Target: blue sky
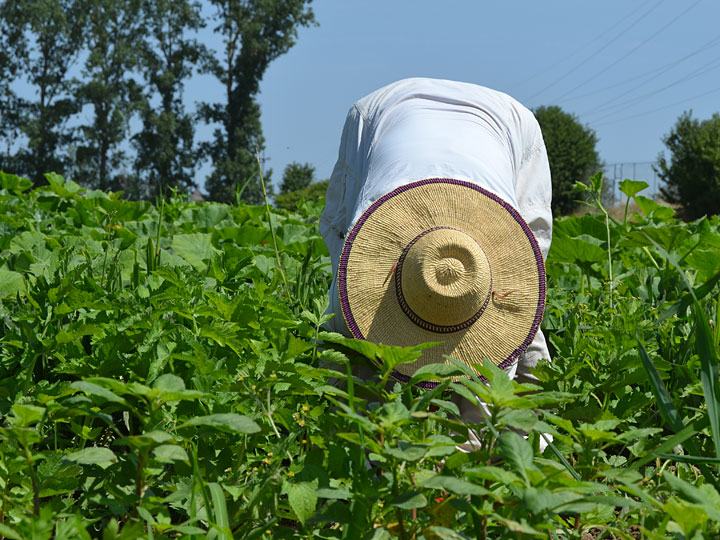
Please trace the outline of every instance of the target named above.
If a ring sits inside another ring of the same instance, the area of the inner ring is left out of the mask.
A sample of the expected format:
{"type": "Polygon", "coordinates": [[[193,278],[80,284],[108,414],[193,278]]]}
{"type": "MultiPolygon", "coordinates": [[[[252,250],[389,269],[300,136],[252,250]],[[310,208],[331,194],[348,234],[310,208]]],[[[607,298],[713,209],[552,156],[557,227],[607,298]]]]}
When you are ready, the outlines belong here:
{"type": "MultiPolygon", "coordinates": [[[[313,4],[318,26],[301,29],[296,47],[272,63],[261,84],[260,101],[268,165],[274,169],[274,180],[279,183],[284,166],[293,161],[308,162],[316,166],[318,179],[330,176],[345,115],[353,101],[388,83],[406,77],[423,76],[467,81],[507,92],[529,107],[557,104],[597,132],[601,157],[606,163],[655,161],[663,146],[661,140],[684,110],[692,109],[695,117],[707,118],[720,110],[720,4],[717,0],[654,0],[589,2],[576,0],[505,0],[501,2],[470,0],[316,0],[313,4]]],[[[189,101],[221,97],[221,90],[199,77],[187,85],[189,101]]]]}

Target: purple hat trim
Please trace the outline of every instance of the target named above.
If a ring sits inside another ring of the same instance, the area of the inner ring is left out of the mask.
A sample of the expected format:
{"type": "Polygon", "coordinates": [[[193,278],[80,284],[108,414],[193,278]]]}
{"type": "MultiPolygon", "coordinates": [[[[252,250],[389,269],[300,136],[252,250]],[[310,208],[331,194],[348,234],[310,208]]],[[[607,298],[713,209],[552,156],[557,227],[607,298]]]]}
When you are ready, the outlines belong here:
{"type": "MultiPolygon", "coordinates": [[[[529,333],[523,342],[503,361],[498,366],[501,370],[509,369],[529,346],[537,333],[541,322],[545,304],[546,284],[545,270],[541,252],[533,233],[528,225],[520,215],[511,205],[495,194],[487,190],[469,182],[452,179],[432,178],[411,183],[398,188],[378,199],[362,214],[350,231],[345,241],[338,268],[338,291],[344,317],[349,330],[355,338],[365,340],[365,336],[361,332],[355,320],[350,307],[347,289],[347,266],[352,245],[359,231],[375,210],[392,198],[416,187],[441,183],[456,185],[472,189],[491,199],[502,206],[515,220],[522,228],[528,239],[534,252],[539,274],[539,298],[535,317],[529,333]]],[[[408,382],[411,377],[394,370],[392,376],[402,382],[408,382]]],[[[417,384],[424,388],[434,388],[440,384],[436,382],[426,381],[417,384]]]]}

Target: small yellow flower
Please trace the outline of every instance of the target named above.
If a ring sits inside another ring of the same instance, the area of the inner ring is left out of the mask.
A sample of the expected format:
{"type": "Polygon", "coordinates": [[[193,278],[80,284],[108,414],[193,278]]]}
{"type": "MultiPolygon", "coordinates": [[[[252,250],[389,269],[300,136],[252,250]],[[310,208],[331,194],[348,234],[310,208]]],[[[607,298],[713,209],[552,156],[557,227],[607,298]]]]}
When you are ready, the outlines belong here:
{"type": "Polygon", "coordinates": [[[271,532],[269,529],[265,531],[265,534],[270,535],[271,533],[271,532]]]}
{"type": "Polygon", "coordinates": [[[263,461],[265,464],[270,464],[271,462],[271,460],[267,458],[264,458],[263,461]]]}
{"type": "Polygon", "coordinates": [[[273,456],[273,452],[268,452],[268,456],[272,457],[273,456]]]}
{"type": "Polygon", "coordinates": [[[238,376],[237,379],[238,381],[242,382],[244,378],[242,376],[238,376]]]}
{"type": "Polygon", "coordinates": [[[227,467],[225,470],[226,473],[230,473],[232,470],[232,468],[231,467],[227,467]]]}
{"type": "Polygon", "coordinates": [[[309,411],[309,407],[308,406],[304,406],[303,405],[302,410],[305,412],[309,411]]]}
{"type": "Polygon", "coordinates": [[[301,443],[304,444],[308,443],[307,442],[307,441],[306,439],[302,439],[301,443]]]}
{"type": "Polygon", "coordinates": [[[301,427],[304,426],[306,425],[304,424],[306,424],[304,420],[300,420],[297,422],[301,427]]]}
{"type": "Polygon", "coordinates": [[[277,378],[277,375],[275,373],[271,373],[273,374],[270,374],[270,378],[277,378]]]}
{"type": "Polygon", "coordinates": [[[295,472],[289,471],[288,474],[289,477],[294,477],[295,474],[293,473],[295,472]]]}
{"type": "Polygon", "coordinates": [[[255,390],[256,389],[256,385],[254,383],[251,387],[252,390],[255,390]]]}
{"type": "Polygon", "coordinates": [[[378,506],[379,508],[383,508],[384,506],[385,505],[381,502],[378,502],[378,506]]]}

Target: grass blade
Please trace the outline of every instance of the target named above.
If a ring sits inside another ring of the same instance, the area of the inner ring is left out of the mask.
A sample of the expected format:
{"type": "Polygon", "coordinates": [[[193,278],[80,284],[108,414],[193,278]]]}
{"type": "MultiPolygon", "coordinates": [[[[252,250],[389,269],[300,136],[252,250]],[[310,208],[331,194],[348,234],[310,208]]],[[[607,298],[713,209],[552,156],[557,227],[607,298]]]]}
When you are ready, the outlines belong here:
{"type": "Polygon", "coordinates": [[[635,335],[638,343],[641,358],[650,382],[652,391],[656,399],[660,414],[673,431],[677,433],[682,430],[684,426],[681,421],[677,410],[658,372],[653,363],[649,358],[646,351],[641,342],[639,336],[635,335]]]}
{"type": "Polygon", "coordinates": [[[229,526],[229,522],[225,497],[222,487],[216,483],[208,483],[207,487],[210,493],[212,499],[213,507],[214,523],[220,534],[220,538],[228,540],[232,540],[232,534],[229,526]]]}
{"type": "Polygon", "coordinates": [[[676,268],[693,299],[692,305],[696,321],[696,329],[695,340],[697,351],[701,361],[701,380],[708,413],[716,456],[720,459],[720,388],[718,382],[719,371],[717,353],[712,332],[709,326],[707,318],[704,313],[693,288],[682,269],[673,256],[651,238],[645,235],[668,261],[676,268]]]}

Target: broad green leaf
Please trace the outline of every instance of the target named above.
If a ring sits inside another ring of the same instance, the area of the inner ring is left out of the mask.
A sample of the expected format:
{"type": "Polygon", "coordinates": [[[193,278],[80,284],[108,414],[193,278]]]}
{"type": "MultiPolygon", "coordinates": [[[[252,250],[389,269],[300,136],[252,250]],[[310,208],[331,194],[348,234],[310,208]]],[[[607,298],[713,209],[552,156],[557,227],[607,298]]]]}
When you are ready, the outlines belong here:
{"type": "Polygon", "coordinates": [[[152,451],[156,459],[166,462],[183,461],[189,463],[189,458],[186,451],[180,446],[172,444],[164,444],[157,447],[152,451]]]}
{"type": "Polygon", "coordinates": [[[177,428],[179,429],[191,426],[200,426],[211,427],[223,432],[247,434],[259,432],[261,427],[249,417],[233,413],[220,413],[210,415],[192,418],[177,428]]]}
{"type": "Polygon", "coordinates": [[[286,488],[288,496],[288,501],[295,514],[303,524],[314,514],[317,502],[317,482],[298,482],[288,484],[286,488]]]}
{"type": "Polygon", "coordinates": [[[212,245],[212,235],[209,233],[193,233],[191,234],[182,234],[173,236],[171,247],[174,254],[179,256],[199,271],[204,272],[207,268],[209,261],[217,257],[219,253],[212,245]]]}
{"type": "Polygon", "coordinates": [[[154,389],[162,390],[168,392],[177,392],[185,390],[185,384],[183,380],[179,377],[173,374],[165,374],[160,376],[154,381],[153,386],[154,389]]]}
{"type": "Polygon", "coordinates": [[[431,526],[427,529],[430,531],[440,539],[443,540],[471,540],[470,537],[464,535],[451,529],[439,526],[431,526]]]}
{"type": "Polygon", "coordinates": [[[66,456],[66,459],[73,462],[84,465],[95,464],[104,464],[117,461],[117,458],[113,451],[104,447],[88,447],[81,450],[71,453],[66,456]]]}
{"type": "Polygon", "coordinates": [[[32,405],[28,405],[17,403],[11,407],[14,416],[10,418],[11,422],[18,427],[29,427],[30,425],[40,421],[45,414],[47,408],[32,405]]]}
{"type": "Polygon", "coordinates": [[[410,510],[427,506],[427,499],[423,494],[415,491],[401,494],[394,498],[389,503],[389,505],[401,508],[406,510],[410,510]]]}
{"type": "Polygon", "coordinates": [[[384,450],[384,454],[403,461],[416,461],[424,457],[428,451],[428,447],[425,445],[414,445],[405,443],[401,443],[402,445],[395,448],[388,448],[384,450]]]}
{"type": "Polygon", "coordinates": [[[642,181],[637,181],[626,179],[618,183],[619,190],[629,199],[633,197],[638,193],[643,190],[649,187],[649,183],[642,181]]]}
{"type": "Polygon", "coordinates": [[[125,404],[125,400],[106,388],[92,382],[84,381],[76,381],[70,384],[72,388],[79,390],[89,396],[95,396],[100,397],[107,401],[125,404]]]}
{"type": "Polygon", "coordinates": [[[340,488],[334,488],[324,487],[316,489],[316,494],[318,498],[331,499],[338,499],[347,500],[352,498],[352,494],[350,491],[340,488]]]}
{"type": "Polygon", "coordinates": [[[25,282],[22,274],[20,273],[8,270],[0,269],[0,299],[8,297],[14,296],[18,293],[25,294],[25,282]]]}
{"type": "Polygon", "coordinates": [[[417,484],[421,487],[444,490],[462,496],[476,495],[481,496],[487,495],[489,491],[481,486],[453,476],[437,475],[424,479],[417,484]]]}

